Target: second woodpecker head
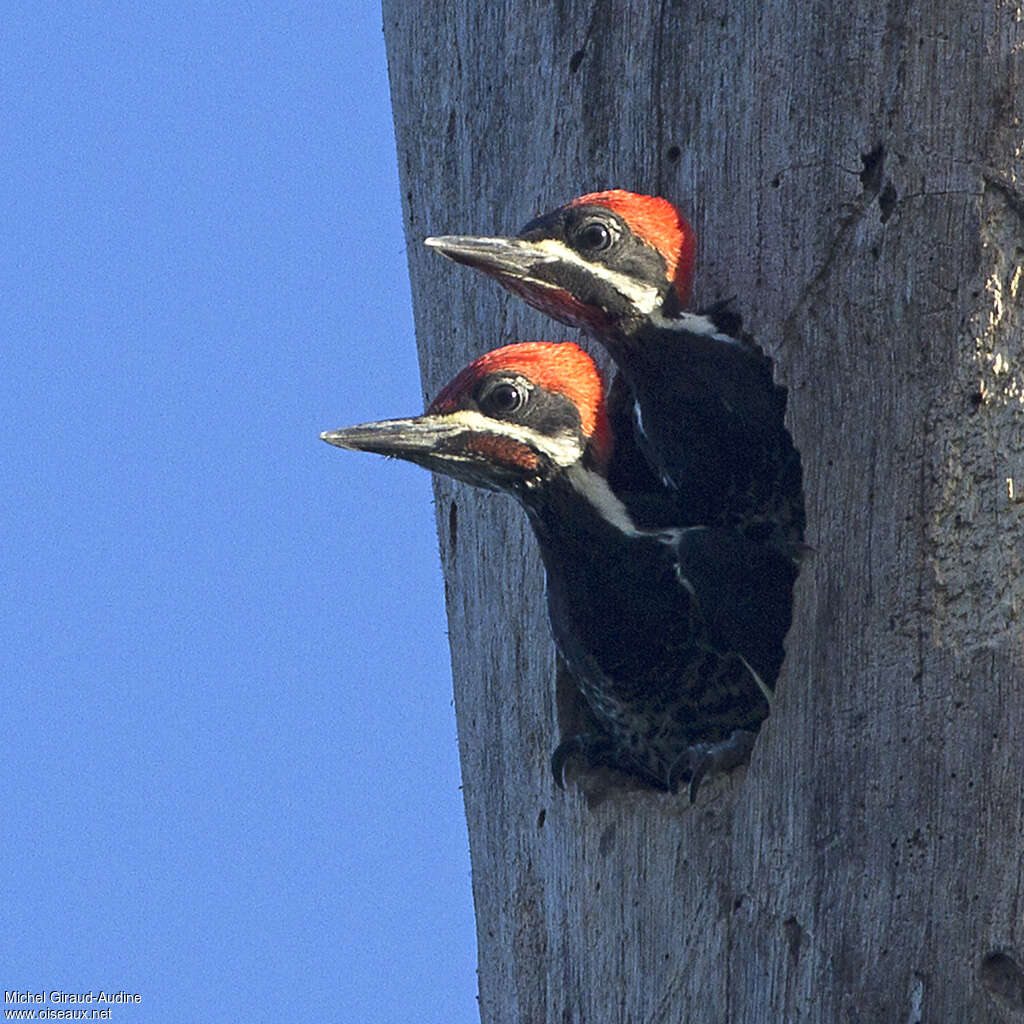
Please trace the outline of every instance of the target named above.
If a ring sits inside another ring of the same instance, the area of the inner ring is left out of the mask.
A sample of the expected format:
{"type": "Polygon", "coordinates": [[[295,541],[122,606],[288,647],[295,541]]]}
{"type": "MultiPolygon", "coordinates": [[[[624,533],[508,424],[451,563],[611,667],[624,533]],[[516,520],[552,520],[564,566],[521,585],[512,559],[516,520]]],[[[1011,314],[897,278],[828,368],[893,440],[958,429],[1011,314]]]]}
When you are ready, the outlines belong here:
{"type": "Polygon", "coordinates": [[[443,389],[423,416],[369,423],[322,434],[322,439],[336,446],[404,459],[479,487],[511,493],[528,506],[542,499],[549,485],[577,466],[602,473],[610,455],[612,439],[603,397],[603,379],[591,358],[574,344],[518,343],[488,352],[469,364],[443,389]]]}
{"type": "Polygon", "coordinates": [[[600,336],[613,332],[629,334],[647,320],[676,316],[690,300],[696,249],[695,232],[682,214],[665,199],[618,190],[587,194],[530,222],[515,237],[443,236],[427,238],[425,244],[457,262],[463,263],[492,277],[534,307],[560,321],[600,336]]]}

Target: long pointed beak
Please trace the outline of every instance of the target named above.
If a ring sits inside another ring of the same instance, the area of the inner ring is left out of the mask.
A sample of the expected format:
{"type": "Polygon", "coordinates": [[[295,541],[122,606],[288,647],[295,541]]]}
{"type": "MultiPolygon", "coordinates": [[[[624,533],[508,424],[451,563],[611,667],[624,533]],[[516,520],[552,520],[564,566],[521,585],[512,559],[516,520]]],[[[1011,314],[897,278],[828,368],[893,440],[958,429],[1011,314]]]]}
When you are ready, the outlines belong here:
{"type": "Polygon", "coordinates": [[[523,465],[535,464],[536,460],[524,444],[510,444],[502,438],[489,442],[487,433],[474,430],[449,414],[428,414],[419,417],[372,422],[320,434],[321,439],[337,447],[368,452],[409,461],[432,471],[490,490],[500,490],[523,473],[523,465]]]}
{"type": "Polygon", "coordinates": [[[426,237],[424,244],[452,260],[493,276],[535,280],[536,271],[542,266],[554,262],[557,258],[542,250],[534,243],[513,237],[447,236],[426,237]]]}
{"type": "Polygon", "coordinates": [[[586,284],[586,275],[573,274],[573,260],[567,250],[559,252],[557,246],[513,237],[439,236],[426,238],[424,244],[456,262],[464,264],[493,278],[500,284],[538,310],[570,326],[588,330],[597,329],[605,322],[597,300],[577,297],[570,288],[574,282],[577,286],[586,284]]]}
{"type": "Polygon", "coordinates": [[[446,441],[465,433],[465,427],[451,422],[450,418],[443,416],[425,415],[420,417],[388,420],[362,424],[320,434],[321,439],[338,447],[400,458],[415,462],[423,462],[424,457],[442,455],[446,441]]]}

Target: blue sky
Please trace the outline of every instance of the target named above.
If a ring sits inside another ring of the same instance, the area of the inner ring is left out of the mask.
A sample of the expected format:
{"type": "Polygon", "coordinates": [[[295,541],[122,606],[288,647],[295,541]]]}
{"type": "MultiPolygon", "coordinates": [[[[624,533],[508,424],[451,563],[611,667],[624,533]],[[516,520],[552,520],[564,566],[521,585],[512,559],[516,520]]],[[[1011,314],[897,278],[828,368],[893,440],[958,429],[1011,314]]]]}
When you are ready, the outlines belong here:
{"type": "Polygon", "coordinates": [[[415,467],[342,453],[317,440],[320,430],[421,409],[379,6],[336,4],[87,4],[68,0],[6,9],[1,44],[0,354],[7,435],[0,462],[5,500],[0,568],[0,675],[3,679],[3,895],[0,901],[0,989],[140,992],[142,1005],[113,1010],[123,1024],[185,1020],[476,1021],[475,935],[440,575],[428,475],[415,467]]]}

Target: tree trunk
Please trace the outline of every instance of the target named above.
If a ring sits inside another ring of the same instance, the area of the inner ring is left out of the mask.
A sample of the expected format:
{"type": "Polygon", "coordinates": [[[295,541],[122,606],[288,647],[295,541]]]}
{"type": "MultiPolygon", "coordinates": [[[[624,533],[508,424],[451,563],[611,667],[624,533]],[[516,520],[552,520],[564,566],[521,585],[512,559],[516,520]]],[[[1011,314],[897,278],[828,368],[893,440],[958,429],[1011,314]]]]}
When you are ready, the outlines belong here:
{"type": "Polygon", "coordinates": [[[384,10],[418,339],[428,396],[474,355],[513,340],[575,338],[484,279],[423,250],[425,234],[513,232],[532,216],[583,192],[612,186],[665,195],[689,213],[701,239],[696,304],[731,295],[789,391],[788,423],[803,457],[810,554],[802,569],[776,706],[746,770],[704,787],[694,808],[681,796],[619,792],[591,808],[578,789],[556,790],[546,764],[558,734],[553,652],[544,616],[542,572],[524,514],[509,501],[438,480],[437,502],[478,924],[481,1016],[485,1022],[900,1022],[1024,1021],[1024,310],[1024,14],[1007,0],[896,0],[855,4],[783,0],[641,4],[384,0],[384,10]]]}

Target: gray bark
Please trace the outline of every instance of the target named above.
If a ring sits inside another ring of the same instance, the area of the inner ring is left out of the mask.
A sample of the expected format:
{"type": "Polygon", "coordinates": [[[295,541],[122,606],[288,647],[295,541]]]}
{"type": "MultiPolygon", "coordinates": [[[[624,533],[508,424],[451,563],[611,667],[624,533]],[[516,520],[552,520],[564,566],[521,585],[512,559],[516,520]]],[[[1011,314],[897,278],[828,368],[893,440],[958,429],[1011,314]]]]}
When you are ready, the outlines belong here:
{"type": "Polygon", "coordinates": [[[801,574],[776,709],[762,730],[749,769],[705,787],[692,808],[684,797],[620,791],[591,807],[578,789],[555,790],[546,762],[559,734],[553,655],[544,617],[542,573],[524,515],[509,501],[439,480],[437,502],[478,926],[481,1018],[490,1022],[1024,1022],[1024,573],[1024,15],[1006,0],[895,0],[860,4],[783,0],[642,4],[383,0],[424,393],[431,395],[471,357],[511,340],[574,338],[484,279],[422,250],[425,234],[506,232],[583,191],[616,186],[668,196],[690,214],[701,239],[697,304],[732,295],[790,391],[788,421],[803,458],[811,554],[801,574]]]}

